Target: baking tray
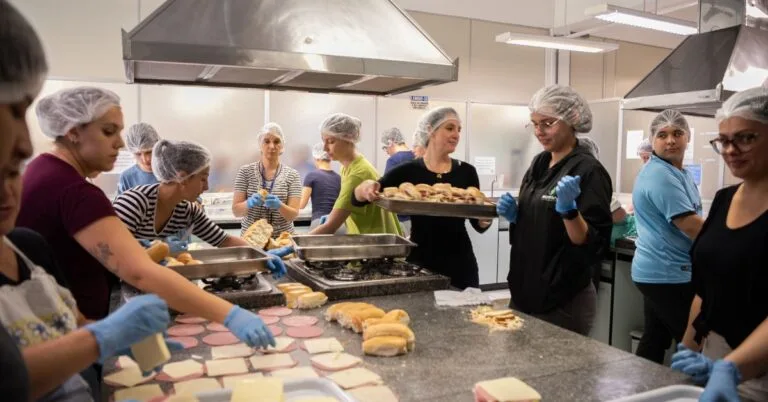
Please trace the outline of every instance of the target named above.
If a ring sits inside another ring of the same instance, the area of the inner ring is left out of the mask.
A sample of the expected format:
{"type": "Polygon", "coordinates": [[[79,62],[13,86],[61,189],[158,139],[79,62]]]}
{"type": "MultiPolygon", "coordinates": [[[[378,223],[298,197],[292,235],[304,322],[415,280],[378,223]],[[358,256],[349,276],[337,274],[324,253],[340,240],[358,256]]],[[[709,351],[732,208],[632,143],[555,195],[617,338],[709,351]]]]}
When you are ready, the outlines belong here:
{"type": "Polygon", "coordinates": [[[411,250],[416,244],[400,236],[389,234],[353,234],[349,235],[294,235],[292,239],[297,257],[305,261],[343,261],[365,259],[388,258],[402,258],[407,257],[411,250]]]}
{"type": "Polygon", "coordinates": [[[673,385],[642,393],[631,396],[613,400],[612,402],[697,402],[703,392],[703,388],[687,385],[673,385]]]}
{"type": "Polygon", "coordinates": [[[218,248],[188,251],[194,259],[202,261],[204,264],[192,265],[186,265],[167,267],[189,279],[199,279],[217,277],[221,277],[230,275],[239,276],[268,271],[266,264],[270,257],[264,252],[251,247],[244,246],[240,247],[218,248]]]}
{"type": "Polygon", "coordinates": [[[492,219],[497,217],[496,205],[491,203],[479,204],[444,203],[436,202],[418,201],[381,198],[373,203],[382,208],[401,215],[420,215],[442,217],[473,218],[478,219],[492,219]]]}
{"type": "MultiPolygon", "coordinates": [[[[327,379],[316,378],[314,379],[306,379],[284,380],[284,394],[286,402],[292,402],[311,397],[332,397],[341,402],[360,402],[346,393],[339,386],[327,379]]],[[[196,394],[197,399],[201,402],[229,402],[233,390],[227,389],[222,390],[205,392],[196,394]]]]}

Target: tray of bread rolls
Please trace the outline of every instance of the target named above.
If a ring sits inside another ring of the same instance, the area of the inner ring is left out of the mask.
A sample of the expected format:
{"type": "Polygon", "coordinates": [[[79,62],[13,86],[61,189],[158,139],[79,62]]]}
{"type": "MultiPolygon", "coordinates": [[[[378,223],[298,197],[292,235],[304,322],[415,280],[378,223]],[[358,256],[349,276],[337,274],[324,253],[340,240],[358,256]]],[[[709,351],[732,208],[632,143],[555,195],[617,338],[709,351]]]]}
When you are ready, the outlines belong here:
{"type": "Polygon", "coordinates": [[[382,189],[381,198],[374,203],[382,208],[401,215],[417,215],[485,219],[497,218],[496,205],[488,200],[485,195],[478,188],[472,187],[465,189],[454,187],[447,183],[438,183],[433,185],[404,183],[397,187],[390,187],[382,189]]]}
{"type": "Polygon", "coordinates": [[[226,276],[237,276],[248,275],[260,272],[268,272],[267,263],[270,257],[264,252],[252,247],[236,247],[195,250],[179,254],[175,258],[182,261],[190,258],[196,262],[195,264],[179,265],[168,265],[168,268],[172,269],[188,279],[216,278],[226,276]]]}

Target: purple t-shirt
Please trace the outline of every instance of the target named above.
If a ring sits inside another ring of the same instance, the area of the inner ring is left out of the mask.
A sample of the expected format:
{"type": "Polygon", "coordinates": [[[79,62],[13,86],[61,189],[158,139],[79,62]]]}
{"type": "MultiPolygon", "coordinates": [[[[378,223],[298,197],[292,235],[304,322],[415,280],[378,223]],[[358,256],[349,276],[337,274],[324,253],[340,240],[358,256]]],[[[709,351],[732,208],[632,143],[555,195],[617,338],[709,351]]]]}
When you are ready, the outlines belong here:
{"type": "Polygon", "coordinates": [[[407,151],[401,151],[397,152],[389,157],[386,162],[385,169],[385,174],[395,167],[406,162],[412,161],[415,157],[414,153],[409,150],[407,151]]]}
{"type": "Polygon", "coordinates": [[[303,186],[308,187],[312,189],[311,197],[312,209],[312,221],[330,213],[339,194],[341,185],[341,176],[332,170],[327,170],[317,169],[307,174],[303,186]]]}
{"type": "Polygon", "coordinates": [[[110,201],[99,188],[85,180],[71,165],[50,154],[42,154],[28,164],[23,175],[23,186],[20,211],[16,226],[29,228],[41,234],[52,248],[54,257],[62,270],[80,310],[89,319],[101,319],[108,314],[110,287],[117,283],[117,278],[103,266],[73,238],[75,234],[102,218],[116,216],[110,201]]]}

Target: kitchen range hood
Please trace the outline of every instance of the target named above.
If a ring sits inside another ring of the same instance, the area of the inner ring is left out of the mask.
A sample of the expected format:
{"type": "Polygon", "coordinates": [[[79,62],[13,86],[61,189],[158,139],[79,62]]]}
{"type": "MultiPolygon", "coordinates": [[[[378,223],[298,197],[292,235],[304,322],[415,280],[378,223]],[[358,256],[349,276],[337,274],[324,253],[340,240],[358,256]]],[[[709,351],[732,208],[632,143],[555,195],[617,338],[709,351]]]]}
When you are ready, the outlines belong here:
{"type": "Polygon", "coordinates": [[[768,86],[768,25],[766,20],[751,18],[750,6],[765,11],[767,0],[700,0],[699,34],[689,36],[625,96],[622,108],[634,110],[660,111],[666,109],[677,109],[686,114],[702,116],[714,116],[721,104],[735,92],[758,86],[768,86]]]}
{"type": "Polygon", "coordinates": [[[452,60],[406,13],[390,0],[168,0],[130,32],[123,31],[123,55],[128,83],[195,85],[360,94],[389,95],[458,80],[458,59],[452,60]]]}

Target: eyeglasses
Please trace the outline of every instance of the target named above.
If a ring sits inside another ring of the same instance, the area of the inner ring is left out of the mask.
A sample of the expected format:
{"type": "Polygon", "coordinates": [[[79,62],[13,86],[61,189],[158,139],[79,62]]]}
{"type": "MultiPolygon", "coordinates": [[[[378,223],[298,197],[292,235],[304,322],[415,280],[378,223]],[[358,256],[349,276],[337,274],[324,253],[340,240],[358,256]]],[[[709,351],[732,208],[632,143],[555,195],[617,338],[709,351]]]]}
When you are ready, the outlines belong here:
{"type": "Polygon", "coordinates": [[[544,131],[550,129],[562,120],[556,118],[555,120],[551,120],[538,123],[534,122],[530,122],[525,126],[528,131],[534,132],[538,129],[544,131]]]}
{"type": "Polygon", "coordinates": [[[725,137],[719,137],[710,141],[710,143],[716,153],[720,154],[724,152],[730,144],[733,146],[738,153],[745,153],[751,151],[754,147],[759,135],[758,133],[744,132],[735,134],[731,140],[725,137]]]}

